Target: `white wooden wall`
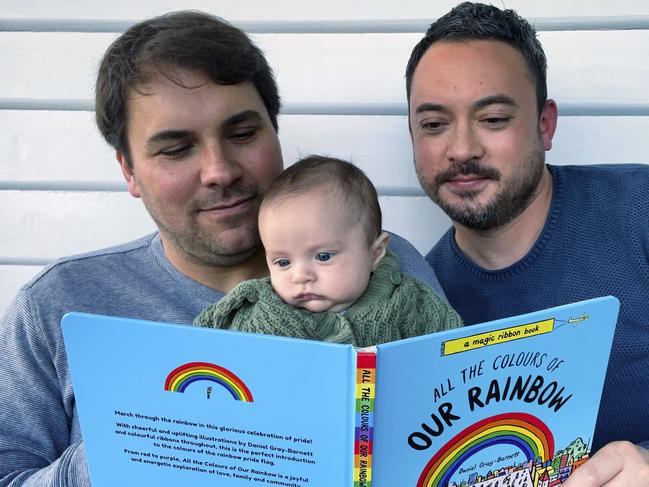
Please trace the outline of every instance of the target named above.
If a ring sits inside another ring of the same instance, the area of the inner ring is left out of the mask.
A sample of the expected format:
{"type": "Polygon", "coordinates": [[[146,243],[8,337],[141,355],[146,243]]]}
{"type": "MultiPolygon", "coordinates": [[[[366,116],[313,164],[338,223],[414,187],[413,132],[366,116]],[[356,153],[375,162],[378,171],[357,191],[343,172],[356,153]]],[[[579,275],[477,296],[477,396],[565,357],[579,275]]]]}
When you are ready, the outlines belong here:
{"type": "MultiPolygon", "coordinates": [[[[404,69],[411,50],[431,21],[453,7],[455,1],[331,0],[327,2],[250,0],[235,2],[231,0],[123,0],[79,2],[75,0],[0,0],[0,169],[0,315],[22,283],[55,257],[120,243],[155,229],[141,203],[126,192],[113,153],[100,137],[93,121],[93,84],[98,61],[111,41],[134,21],[172,10],[197,9],[217,14],[246,29],[265,52],[276,74],[284,106],[280,121],[280,136],[287,165],[302,155],[321,153],[351,159],[367,171],[379,189],[387,228],[408,237],[420,251],[426,252],[448,226],[448,221],[420,191],[414,171],[405,115],[404,69]]],[[[548,155],[549,162],[560,164],[649,162],[649,0],[545,0],[511,0],[503,3],[536,23],[549,61],[549,94],[559,102],[560,120],[554,148],[548,155]]]]}

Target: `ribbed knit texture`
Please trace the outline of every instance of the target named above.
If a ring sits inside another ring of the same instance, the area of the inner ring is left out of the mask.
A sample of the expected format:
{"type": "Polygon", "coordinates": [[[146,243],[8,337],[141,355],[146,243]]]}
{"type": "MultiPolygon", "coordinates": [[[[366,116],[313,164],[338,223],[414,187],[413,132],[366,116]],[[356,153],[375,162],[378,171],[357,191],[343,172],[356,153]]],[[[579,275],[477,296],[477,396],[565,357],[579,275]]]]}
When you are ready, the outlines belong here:
{"type": "Polygon", "coordinates": [[[209,327],[349,344],[364,347],[462,326],[461,320],[454,310],[427,285],[398,271],[398,258],[388,252],[372,275],[368,287],[363,295],[343,313],[327,312],[315,313],[288,305],[271,289],[270,278],[245,281],[239,284],[219,302],[205,309],[194,321],[195,325],[209,327]]]}
{"type": "Polygon", "coordinates": [[[613,440],[626,439],[649,447],[649,165],[604,165],[599,166],[548,166],[553,176],[553,198],[545,226],[536,243],[524,258],[510,267],[496,271],[485,270],[473,264],[456,245],[453,228],[448,231],[426,257],[436,272],[448,299],[468,325],[547,308],[604,295],[613,295],[620,299],[621,307],[593,445],[594,450],[613,440]]]}
{"type": "MultiPolygon", "coordinates": [[[[130,243],[82,255],[62,259],[51,265],[22,288],[0,323],[0,342],[2,349],[0,360],[0,487],[85,487],[90,484],[86,467],[85,455],[60,326],[61,317],[70,310],[175,323],[190,324],[199,311],[222,298],[222,293],[208,288],[179,272],[166,259],[159,236],[155,234],[130,243]]],[[[415,274],[434,287],[438,281],[419,253],[405,240],[393,234],[389,247],[399,256],[402,271],[415,274]]]]}

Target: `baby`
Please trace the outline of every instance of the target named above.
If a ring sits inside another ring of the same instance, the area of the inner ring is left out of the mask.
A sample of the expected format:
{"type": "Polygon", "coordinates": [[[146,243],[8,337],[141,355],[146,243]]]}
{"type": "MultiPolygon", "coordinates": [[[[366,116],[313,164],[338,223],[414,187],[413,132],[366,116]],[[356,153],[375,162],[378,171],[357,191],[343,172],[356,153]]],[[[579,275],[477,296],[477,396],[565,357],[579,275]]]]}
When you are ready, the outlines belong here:
{"type": "Polygon", "coordinates": [[[203,310],[193,323],[203,326],[351,344],[363,347],[462,326],[461,320],[454,310],[425,283],[399,272],[397,257],[386,250],[390,235],[382,231],[380,206],[375,188],[365,174],[351,163],[328,157],[310,156],[287,168],[269,188],[259,211],[259,231],[271,277],[242,282],[219,302],[203,310]]]}

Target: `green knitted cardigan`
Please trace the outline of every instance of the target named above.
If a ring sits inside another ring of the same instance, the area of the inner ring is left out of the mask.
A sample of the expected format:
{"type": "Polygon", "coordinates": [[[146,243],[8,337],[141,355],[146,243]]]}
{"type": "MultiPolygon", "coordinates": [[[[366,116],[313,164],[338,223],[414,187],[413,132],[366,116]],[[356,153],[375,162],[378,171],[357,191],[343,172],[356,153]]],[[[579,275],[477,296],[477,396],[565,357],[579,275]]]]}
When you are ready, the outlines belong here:
{"type": "Polygon", "coordinates": [[[243,281],[219,301],[203,310],[194,321],[194,325],[208,327],[349,344],[364,347],[462,326],[461,317],[432,288],[417,279],[399,272],[397,256],[387,253],[373,273],[365,293],[345,311],[340,313],[328,311],[315,313],[286,304],[271,288],[270,278],[255,279],[243,281]]]}

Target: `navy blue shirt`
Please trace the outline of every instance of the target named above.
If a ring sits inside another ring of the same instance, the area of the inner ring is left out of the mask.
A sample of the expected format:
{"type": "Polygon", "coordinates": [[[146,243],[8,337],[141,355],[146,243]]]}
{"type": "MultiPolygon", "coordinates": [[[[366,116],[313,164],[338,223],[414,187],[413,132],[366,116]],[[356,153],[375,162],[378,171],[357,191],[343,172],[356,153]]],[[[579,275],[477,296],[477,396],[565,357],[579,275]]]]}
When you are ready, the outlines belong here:
{"type": "Polygon", "coordinates": [[[629,440],[649,448],[649,165],[599,165],[595,166],[548,166],[553,178],[553,196],[547,220],[541,234],[527,255],[509,267],[494,271],[483,269],[469,260],[457,246],[453,227],[448,231],[425,258],[435,271],[450,303],[468,325],[525,313],[600,296],[613,295],[621,301],[621,307],[593,444],[593,451],[613,440],[629,440]]]}

